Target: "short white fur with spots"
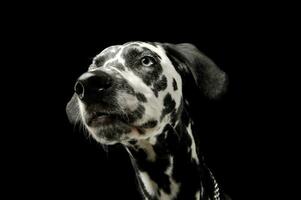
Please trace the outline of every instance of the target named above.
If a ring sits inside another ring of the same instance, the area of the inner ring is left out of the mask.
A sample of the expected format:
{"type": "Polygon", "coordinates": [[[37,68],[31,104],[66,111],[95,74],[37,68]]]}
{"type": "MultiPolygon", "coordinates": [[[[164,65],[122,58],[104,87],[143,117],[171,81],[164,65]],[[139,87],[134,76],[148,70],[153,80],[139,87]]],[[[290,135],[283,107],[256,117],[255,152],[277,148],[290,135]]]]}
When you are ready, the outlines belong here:
{"type": "Polygon", "coordinates": [[[123,45],[117,45],[106,48],[95,57],[87,72],[82,75],[78,80],[82,88],[81,90],[75,88],[75,94],[68,104],[66,109],[70,121],[74,123],[81,122],[95,140],[104,145],[109,145],[120,143],[125,147],[129,154],[136,173],[143,198],[149,200],[170,200],[174,199],[197,200],[222,200],[219,186],[211,171],[204,165],[196,146],[194,121],[190,116],[187,108],[191,107],[191,101],[185,97],[183,92],[185,84],[189,82],[196,85],[196,88],[212,98],[222,93],[225,86],[226,75],[208,58],[200,52],[192,44],[180,44],[176,45],[165,43],[130,42],[123,45]],[[183,77],[189,77],[193,80],[183,81],[183,77]],[[143,59],[147,60],[147,64],[143,63],[143,59]],[[90,92],[96,87],[95,93],[90,92]]]}

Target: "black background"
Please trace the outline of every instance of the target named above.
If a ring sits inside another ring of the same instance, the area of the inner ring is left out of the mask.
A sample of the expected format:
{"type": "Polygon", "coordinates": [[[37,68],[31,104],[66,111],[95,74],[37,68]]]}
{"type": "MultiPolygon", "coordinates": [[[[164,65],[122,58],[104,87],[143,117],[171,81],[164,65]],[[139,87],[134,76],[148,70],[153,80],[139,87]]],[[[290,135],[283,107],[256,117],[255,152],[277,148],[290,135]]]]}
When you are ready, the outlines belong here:
{"type": "Polygon", "coordinates": [[[86,70],[93,57],[107,46],[138,40],[177,43],[186,42],[193,43],[229,75],[229,88],[227,94],[219,101],[212,103],[206,111],[206,130],[203,134],[202,146],[207,162],[226,191],[234,199],[262,199],[262,193],[273,181],[274,175],[281,176],[266,164],[275,159],[282,163],[282,152],[278,150],[278,137],[274,130],[278,129],[276,115],[282,110],[277,105],[283,96],[271,96],[276,88],[283,92],[281,85],[274,86],[273,78],[276,67],[273,62],[277,54],[273,54],[271,50],[279,47],[280,43],[274,34],[278,29],[273,18],[266,9],[255,6],[241,5],[240,10],[233,7],[198,5],[173,7],[158,5],[127,9],[120,5],[119,10],[116,6],[97,5],[87,8],[80,5],[37,5],[33,5],[32,9],[25,9],[21,7],[7,15],[11,17],[4,32],[7,45],[6,52],[10,53],[8,72],[2,75],[5,79],[3,86],[10,85],[8,90],[4,87],[5,100],[13,106],[6,106],[9,110],[4,130],[8,127],[9,133],[3,135],[10,138],[1,141],[5,159],[4,163],[5,189],[10,196],[21,195],[43,199],[47,197],[57,198],[104,199],[140,199],[133,170],[126,152],[119,146],[110,147],[107,152],[79,129],[69,124],[65,112],[65,107],[73,92],[73,85],[77,77],[86,70]]]}

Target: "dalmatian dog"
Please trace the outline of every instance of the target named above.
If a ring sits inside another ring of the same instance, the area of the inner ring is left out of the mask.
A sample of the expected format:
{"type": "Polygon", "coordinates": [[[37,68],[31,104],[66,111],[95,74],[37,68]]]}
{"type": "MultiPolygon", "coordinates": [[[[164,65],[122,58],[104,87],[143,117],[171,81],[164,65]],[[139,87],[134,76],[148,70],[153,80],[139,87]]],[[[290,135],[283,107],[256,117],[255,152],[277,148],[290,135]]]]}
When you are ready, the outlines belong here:
{"type": "Polygon", "coordinates": [[[87,72],[83,73],[75,83],[73,96],[67,105],[66,109],[69,120],[73,123],[81,123],[95,140],[104,145],[122,144],[128,152],[137,176],[137,180],[143,199],[152,200],[169,200],[173,199],[182,200],[216,200],[227,199],[221,190],[212,173],[206,165],[196,143],[196,138],[200,133],[195,128],[194,120],[190,114],[194,108],[192,104],[193,95],[188,96],[188,92],[202,95],[204,98],[213,99],[217,98],[225,91],[227,80],[226,74],[222,71],[207,57],[191,44],[186,43],[180,44],[145,42],[130,42],[122,45],[111,46],[105,49],[95,57],[87,72]]]}

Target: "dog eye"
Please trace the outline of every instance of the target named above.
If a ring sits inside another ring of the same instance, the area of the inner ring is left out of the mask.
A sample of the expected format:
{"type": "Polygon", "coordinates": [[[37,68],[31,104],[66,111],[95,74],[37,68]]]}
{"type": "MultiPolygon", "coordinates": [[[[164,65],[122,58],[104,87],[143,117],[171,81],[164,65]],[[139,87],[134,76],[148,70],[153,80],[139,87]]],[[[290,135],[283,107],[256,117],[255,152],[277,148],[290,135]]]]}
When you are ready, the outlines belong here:
{"type": "Polygon", "coordinates": [[[149,56],[146,56],[141,59],[141,64],[147,67],[153,65],[155,62],[154,58],[153,58],[149,56]]]}

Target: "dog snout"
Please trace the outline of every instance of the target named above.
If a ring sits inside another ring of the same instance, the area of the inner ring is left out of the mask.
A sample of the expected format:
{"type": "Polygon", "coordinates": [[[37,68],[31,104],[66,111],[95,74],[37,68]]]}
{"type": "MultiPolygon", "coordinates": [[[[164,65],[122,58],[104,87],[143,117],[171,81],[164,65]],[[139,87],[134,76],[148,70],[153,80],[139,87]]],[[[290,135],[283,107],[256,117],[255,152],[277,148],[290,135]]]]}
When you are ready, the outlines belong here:
{"type": "Polygon", "coordinates": [[[87,72],[80,76],[74,86],[74,90],[77,95],[82,101],[87,101],[85,102],[98,100],[111,88],[113,81],[113,80],[110,75],[102,71],[96,71],[94,72],[87,72]]]}

